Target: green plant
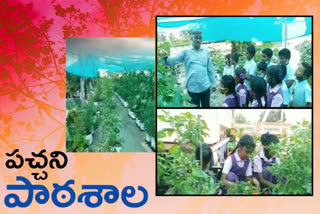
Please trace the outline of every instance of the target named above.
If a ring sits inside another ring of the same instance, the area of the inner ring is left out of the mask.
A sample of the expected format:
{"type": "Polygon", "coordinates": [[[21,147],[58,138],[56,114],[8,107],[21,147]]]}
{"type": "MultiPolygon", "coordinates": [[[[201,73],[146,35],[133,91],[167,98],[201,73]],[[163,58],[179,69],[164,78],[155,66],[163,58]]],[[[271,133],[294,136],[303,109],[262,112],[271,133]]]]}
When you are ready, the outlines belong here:
{"type": "Polygon", "coordinates": [[[312,65],[312,46],[311,41],[305,41],[298,46],[296,47],[299,49],[300,55],[300,62],[305,62],[311,65],[312,65]]]}
{"type": "Polygon", "coordinates": [[[270,172],[275,176],[276,176],[279,182],[272,190],[272,194],[282,194],[286,195],[288,194],[299,195],[312,194],[312,152],[311,129],[311,124],[305,121],[303,122],[298,122],[296,126],[292,127],[292,135],[283,137],[278,145],[274,145],[273,149],[276,154],[276,156],[280,158],[281,164],[270,167],[270,172]]]}
{"type": "Polygon", "coordinates": [[[207,173],[201,170],[199,161],[194,159],[194,154],[190,153],[184,152],[180,146],[182,141],[189,139],[194,147],[204,140],[204,136],[208,136],[207,130],[209,130],[204,120],[200,119],[188,112],[179,114],[181,115],[172,116],[164,110],[162,115],[158,115],[158,119],[162,121],[170,124],[170,128],[166,128],[158,131],[157,154],[157,192],[160,194],[186,194],[190,195],[199,194],[216,194],[220,184],[214,182],[213,174],[207,173]],[[171,136],[174,132],[178,138],[178,143],[169,149],[168,153],[164,153],[165,148],[164,144],[160,139],[164,137],[171,136]]]}
{"type": "Polygon", "coordinates": [[[189,103],[191,100],[189,96],[189,95],[183,93],[181,87],[177,85],[177,74],[174,70],[174,69],[170,67],[166,67],[158,63],[157,68],[157,103],[158,107],[180,107],[193,106],[189,103]]]}
{"type": "Polygon", "coordinates": [[[130,72],[126,72],[119,78],[113,79],[115,89],[118,93],[129,105],[129,107],[145,125],[145,129],[150,136],[155,137],[155,122],[154,99],[154,74],[151,70],[148,74],[143,73],[130,72]]]}
{"type": "Polygon", "coordinates": [[[258,187],[254,186],[248,182],[238,182],[232,185],[233,186],[228,187],[227,194],[230,195],[259,195],[260,193],[260,189],[258,187]]]}
{"type": "Polygon", "coordinates": [[[169,112],[163,110],[162,113],[164,114],[158,114],[158,119],[163,122],[170,124],[170,128],[163,129],[158,131],[158,137],[163,137],[167,136],[170,137],[174,133],[177,135],[178,139],[177,139],[179,143],[187,139],[190,140],[193,145],[196,146],[201,142],[204,142],[204,137],[209,136],[208,132],[209,130],[205,120],[200,119],[199,121],[196,116],[190,113],[191,112],[181,113],[180,115],[170,116],[169,112]]]}
{"type": "Polygon", "coordinates": [[[220,184],[214,182],[213,175],[209,173],[204,172],[200,167],[199,161],[194,160],[193,154],[185,153],[177,146],[176,148],[171,150],[166,154],[157,154],[157,190],[159,194],[165,194],[170,195],[172,194],[189,195],[207,194],[206,195],[216,194],[220,184]]]}

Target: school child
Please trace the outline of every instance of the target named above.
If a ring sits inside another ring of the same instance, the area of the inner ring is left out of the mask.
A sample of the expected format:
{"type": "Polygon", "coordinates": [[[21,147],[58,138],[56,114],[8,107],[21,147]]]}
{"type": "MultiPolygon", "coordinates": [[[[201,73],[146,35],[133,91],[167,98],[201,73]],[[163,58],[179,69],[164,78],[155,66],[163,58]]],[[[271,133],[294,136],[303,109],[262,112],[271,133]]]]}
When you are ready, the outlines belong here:
{"type": "Polygon", "coordinates": [[[233,76],[229,75],[223,75],[220,82],[220,90],[222,94],[226,95],[223,105],[223,107],[237,107],[239,106],[238,103],[236,96],[235,87],[235,81],[233,76]]]}
{"type": "Polygon", "coordinates": [[[293,103],[292,107],[311,107],[312,97],[311,93],[311,89],[307,80],[311,75],[312,69],[310,65],[306,63],[302,62],[304,63],[299,64],[298,68],[296,71],[295,75],[297,79],[296,86],[295,84],[294,90],[293,103]]]}
{"type": "Polygon", "coordinates": [[[273,54],[273,53],[272,49],[268,48],[264,48],[266,49],[262,50],[261,60],[266,63],[267,67],[270,67],[272,65],[276,65],[271,61],[273,54]]]}
{"type": "Polygon", "coordinates": [[[231,59],[230,61],[231,54],[227,54],[225,57],[225,66],[223,71],[223,75],[232,75],[232,76],[234,75],[234,71],[232,66],[231,63],[231,59]]]}
{"type": "Polygon", "coordinates": [[[292,86],[294,82],[295,78],[295,72],[291,67],[289,63],[291,57],[291,53],[289,49],[285,48],[281,50],[280,50],[278,54],[279,58],[279,64],[282,65],[286,66],[286,75],[283,80],[282,89],[284,98],[283,103],[283,107],[288,107],[290,103],[292,100],[293,88],[292,86]]]}
{"type": "Polygon", "coordinates": [[[281,85],[283,80],[286,75],[286,67],[282,65],[272,65],[274,66],[270,66],[267,70],[267,81],[269,84],[269,86],[267,94],[267,107],[282,107],[283,101],[284,100],[283,96],[283,92],[281,88],[281,85]]]}
{"type": "MultiPolygon", "coordinates": [[[[204,171],[208,171],[210,166],[211,163],[212,165],[213,160],[213,156],[212,151],[209,145],[205,143],[203,143],[201,144],[202,150],[202,168],[204,171]]],[[[200,161],[200,146],[199,144],[196,148],[195,155],[195,159],[200,161]]]]}
{"type": "Polygon", "coordinates": [[[250,91],[250,81],[252,77],[256,75],[257,67],[255,60],[254,62],[254,57],[256,52],[255,47],[253,45],[249,45],[247,48],[247,50],[246,55],[247,59],[244,65],[244,69],[246,70],[246,77],[245,84],[248,90],[250,91]]]}
{"type": "Polygon", "coordinates": [[[266,133],[261,136],[261,142],[263,146],[263,148],[259,154],[254,158],[253,169],[253,173],[255,178],[256,177],[260,183],[262,187],[274,187],[277,182],[277,181],[276,177],[271,174],[268,170],[268,167],[272,166],[276,164],[280,164],[280,160],[276,157],[275,158],[274,153],[271,148],[272,144],[276,144],[280,142],[277,136],[267,133],[266,133]]]}
{"type": "Polygon", "coordinates": [[[228,187],[232,185],[237,182],[242,181],[247,182],[245,181],[250,181],[256,185],[258,186],[259,185],[256,181],[252,179],[252,165],[251,161],[249,157],[252,152],[254,151],[255,147],[255,143],[252,137],[248,135],[243,135],[245,136],[242,136],[238,143],[236,148],[233,152],[226,160],[222,171],[222,175],[221,179],[224,185],[228,187]]]}
{"type": "Polygon", "coordinates": [[[247,106],[248,104],[248,103],[253,101],[253,99],[249,93],[250,89],[250,81],[252,77],[256,75],[257,67],[256,63],[254,60],[254,56],[256,52],[255,48],[253,45],[249,45],[247,48],[247,50],[246,55],[247,59],[244,65],[244,69],[246,70],[246,77],[245,84],[247,88],[248,92],[246,93],[248,94],[247,99],[247,106]]]}
{"type": "Polygon", "coordinates": [[[247,93],[247,89],[245,85],[244,86],[244,81],[246,78],[246,71],[242,68],[239,67],[235,69],[235,73],[234,77],[236,85],[235,91],[236,89],[237,100],[240,108],[241,107],[245,107],[246,105],[247,93]]]}
{"type": "Polygon", "coordinates": [[[268,69],[267,63],[263,62],[260,62],[257,66],[257,74],[256,76],[263,78],[266,80],[266,73],[267,67],[268,69]]]}
{"type": "Polygon", "coordinates": [[[266,94],[267,90],[266,86],[267,86],[266,82],[263,78],[259,77],[253,77],[250,82],[251,91],[250,92],[251,95],[254,99],[251,105],[251,107],[266,107],[266,94]]]}
{"type": "Polygon", "coordinates": [[[234,70],[240,66],[238,65],[239,55],[237,53],[233,53],[232,55],[231,53],[230,61],[233,68],[233,70],[234,70]]]}

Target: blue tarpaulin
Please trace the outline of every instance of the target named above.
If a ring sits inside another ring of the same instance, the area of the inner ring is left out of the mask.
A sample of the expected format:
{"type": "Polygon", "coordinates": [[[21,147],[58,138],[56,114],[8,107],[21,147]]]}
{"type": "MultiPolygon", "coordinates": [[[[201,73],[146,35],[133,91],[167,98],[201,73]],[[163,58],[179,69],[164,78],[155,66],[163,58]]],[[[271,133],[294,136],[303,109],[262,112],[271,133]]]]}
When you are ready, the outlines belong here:
{"type": "Polygon", "coordinates": [[[67,53],[66,72],[83,77],[92,78],[96,78],[99,74],[99,69],[109,72],[119,72],[130,71],[134,72],[140,70],[154,70],[154,38],[67,38],[67,53]]]}
{"type": "Polygon", "coordinates": [[[312,34],[312,17],[198,17],[200,18],[192,17],[157,17],[157,22],[158,32],[166,32],[166,29],[170,28],[170,30],[175,29],[182,31],[187,30],[201,30],[202,32],[203,41],[207,41],[211,42],[231,40],[232,41],[260,41],[262,42],[283,41],[287,39],[292,39],[312,34]]]}

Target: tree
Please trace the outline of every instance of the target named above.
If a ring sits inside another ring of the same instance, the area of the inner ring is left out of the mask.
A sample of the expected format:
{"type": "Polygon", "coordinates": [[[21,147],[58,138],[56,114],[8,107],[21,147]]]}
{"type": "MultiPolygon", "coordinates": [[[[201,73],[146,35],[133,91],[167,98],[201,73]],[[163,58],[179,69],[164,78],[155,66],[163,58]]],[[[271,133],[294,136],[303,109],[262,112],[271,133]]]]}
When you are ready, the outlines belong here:
{"type": "Polygon", "coordinates": [[[300,57],[300,62],[305,62],[311,65],[312,65],[312,49],[311,42],[309,41],[304,41],[303,43],[298,46],[301,56],[300,57]]]}
{"type": "Polygon", "coordinates": [[[237,115],[236,113],[234,120],[235,118],[235,122],[240,123],[248,123],[247,119],[244,117],[245,116],[240,113],[238,113],[237,115]]]}

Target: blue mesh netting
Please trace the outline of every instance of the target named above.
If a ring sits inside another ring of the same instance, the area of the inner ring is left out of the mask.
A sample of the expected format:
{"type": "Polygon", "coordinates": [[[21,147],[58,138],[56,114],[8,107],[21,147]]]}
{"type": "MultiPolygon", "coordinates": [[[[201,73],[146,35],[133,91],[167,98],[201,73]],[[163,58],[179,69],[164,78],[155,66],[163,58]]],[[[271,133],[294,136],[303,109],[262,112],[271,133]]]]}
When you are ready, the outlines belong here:
{"type": "Polygon", "coordinates": [[[119,72],[145,70],[154,70],[154,38],[67,38],[67,56],[66,71],[79,76],[91,78],[96,78],[99,73],[99,69],[107,70],[109,72],[119,72]]]}
{"type": "Polygon", "coordinates": [[[274,17],[203,17],[199,18],[185,17],[158,17],[157,21],[158,33],[165,32],[169,27],[171,30],[175,27],[178,31],[198,29],[202,31],[203,41],[223,41],[227,40],[238,41],[259,41],[263,42],[272,41],[284,41],[284,23],[287,22],[287,39],[291,39],[312,34],[312,17],[280,17],[282,18],[274,17]]]}

